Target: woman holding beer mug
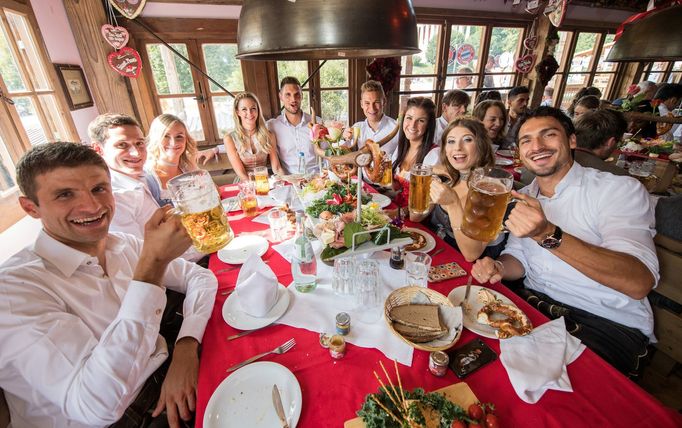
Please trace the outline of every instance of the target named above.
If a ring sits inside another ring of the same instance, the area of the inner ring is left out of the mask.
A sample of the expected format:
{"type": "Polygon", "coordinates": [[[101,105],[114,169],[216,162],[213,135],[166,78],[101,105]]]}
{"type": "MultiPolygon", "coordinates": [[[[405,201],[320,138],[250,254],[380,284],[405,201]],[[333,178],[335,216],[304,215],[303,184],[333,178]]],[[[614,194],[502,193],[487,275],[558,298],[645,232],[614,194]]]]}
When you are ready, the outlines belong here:
{"type": "Polygon", "coordinates": [[[148,155],[145,170],[146,174],[145,178],[152,194],[160,206],[172,204],[166,184],[169,180],[181,174],[198,169],[195,161],[197,150],[197,144],[188,131],[187,127],[181,119],[171,114],[162,114],[154,119],[150,126],[147,149],[148,155]]]}
{"type": "MultiPolygon", "coordinates": [[[[258,99],[253,93],[244,92],[235,96],[233,114],[235,128],[224,135],[224,151],[227,155],[231,165],[239,180],[244,181],[249,180],[248,174],[259,167],[267,167],[268,159],[275,174],[284,175],[277,153],[277,143],[275,135],[267,129],[258,99]]],[[[217,155],[221,150],[217,147],[212,150],[205,150],[199,153],[199,159],[205,158],[204,164],[210,159],[217,155]]]]}
{"type": "Polygon", "coordinates": [[[469,186],[470,173],[477,167],[492,168],[494,164],[494,156],[489,137],[483,125],[478,120],[467,118],[457,118],[444,129],[439,162],[433,169],[433,173],[439,176],[440,180],[432,180],[430,188],[430,197],[434,205],[428,221],[429,227],[437,231],[445,241],[460,251],[467,261],[474,261],[482,255],[497,255],[504,247],[504,234],[498,236],[491,243],[472,239],[462,233],[461,228],[469,186]]]}
{"type": "Polygon", "coordinates": [[[417,164],[421,164],[427,154],[431,150],[436,127],[435,104],[430,98],[422,97],[415,97],[408,99],[406,109],[399,134],[398,146],[393,155],[393,189],[396,193],[393,201],[401,207],[407,206],[408,202],[410,182],[410,171],[417,164]]]}
{"type": "Polygon", "coordinates": [[[508,119],[506,110],[502,101],[494,100],[487,100],[481,102],[476,105],[473,111],[473,116],[479,120],[483,125],[492,144],[501,147],[507,143],[505,137],[505,130],[508,119]]]}

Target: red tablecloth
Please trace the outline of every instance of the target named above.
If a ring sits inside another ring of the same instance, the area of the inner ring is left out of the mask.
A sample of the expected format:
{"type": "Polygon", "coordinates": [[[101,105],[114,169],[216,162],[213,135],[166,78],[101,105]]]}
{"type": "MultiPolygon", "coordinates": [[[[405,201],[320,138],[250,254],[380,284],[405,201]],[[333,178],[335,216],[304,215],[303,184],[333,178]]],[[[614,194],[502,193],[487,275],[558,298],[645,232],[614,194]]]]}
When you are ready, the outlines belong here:
{"type": "MultiPolygon", "coordinates": [[[[387,367],[394,365],[380,351],[348,344],[345,358],[337,361],[331,358],[327,349],[320,347],[317,333],[282,325],[275,325],[230,342],[226,341],[226,337],[237,332],[222,320],[221,310],[226,297],[220,292],[234,286],[239,270],[218,274],[219,288],[213,313],[204,334],[198,386],[197,427],[202,427],[205,408],[212,393],[227,376],[225,369],[256,354],[270,350],[294,337],[297,344],[290,352],[271,358],[293,371],[301,386],[304,402],[298,427],[342,427],[345,420],[354,418],[366,395],[377,390],[378,384],[371,372],[380,371],[379,360],[387,367]]],[[[548,391],[535,405],[527,404],[518,398],[499,359],[468,376],[465,380],[480,401],[495,403],[503,427],[568,427],[572,426],[617,427],[682,427],[682,418],[618,372],[588,349],[567,368],[574,393],[548,391]]],[[[442,378],[433,377],[428,370],[428,352],[415,350],[412,367],[399,366],[404,387],[411,389],[419,386],[430,391],[461,381],[451,372],[442,378]]],[[[292,280],[289,264],[276,252],[270,248],[264,256],[282,284],[289,284],[292,280]]],[[[536,327],[548,320],[505,287],[498,284],[487,286],[505,295],[526,312],[536,327]]],[[[458,252],[436,237],[437,247],[446,249],[434,257],[433,264],[457,261],[467,272],[471,267],[458,252]]],[[[240,213],[228,217],[235,234],[268,230],[266,225],[253,222],[240,213]]],[[[446,295],[454,288],[466,284],[466,277],[428,286],[446,295]]],[[[231,266],[220,261],[213,255],[208,266],[214,271],[231,266]]],[[[465,344],[478,336],[466,330],[456,346],[465,344]]],[[[482,339],[499,354],[499,340],[482,339]]]]}

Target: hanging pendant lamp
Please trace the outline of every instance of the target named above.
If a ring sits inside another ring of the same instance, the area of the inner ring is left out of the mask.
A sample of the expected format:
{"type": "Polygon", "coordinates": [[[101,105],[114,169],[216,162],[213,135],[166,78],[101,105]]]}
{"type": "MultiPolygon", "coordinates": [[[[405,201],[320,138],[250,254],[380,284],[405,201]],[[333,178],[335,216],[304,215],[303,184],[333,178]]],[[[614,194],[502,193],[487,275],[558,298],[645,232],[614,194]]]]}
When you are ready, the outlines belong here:
{"type": "Polygon", "coordinates": [[[675,5],[654,12],[630,24],[626,24],[622,34],[610,51],[606,61],[611,62],[644,61],[669,61],[682,59],[682,30],[678,29],[682,21],[682,5],[675,5]]]}
{"type": "Polygon", "coordinates": [[[238,34],[238,53],[236,57],[243,60],[293,60],[367,58],[397,56],[418,53],[416,18],[411,0],[244,0],[239,19],[238,34]]]}

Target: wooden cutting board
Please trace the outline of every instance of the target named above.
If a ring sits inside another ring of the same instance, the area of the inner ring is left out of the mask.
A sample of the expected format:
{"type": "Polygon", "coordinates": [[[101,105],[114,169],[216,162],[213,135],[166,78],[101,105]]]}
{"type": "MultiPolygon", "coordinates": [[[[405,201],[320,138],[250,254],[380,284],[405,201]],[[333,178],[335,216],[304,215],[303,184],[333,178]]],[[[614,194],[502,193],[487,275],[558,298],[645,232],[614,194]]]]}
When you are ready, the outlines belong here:
{"type": "MultiPolygon", "coordinates": [[[[479,401],[469,387],[465,382],[460,382],[435,391],[434,392],[442,393],[450,401],[462,407],[466,410],[470,405],[479,401]]],[[[361,418],[358,417],[353,419],[349,420],[344,423],[344,428],[364,428],[365,426],[361,418]]]]}

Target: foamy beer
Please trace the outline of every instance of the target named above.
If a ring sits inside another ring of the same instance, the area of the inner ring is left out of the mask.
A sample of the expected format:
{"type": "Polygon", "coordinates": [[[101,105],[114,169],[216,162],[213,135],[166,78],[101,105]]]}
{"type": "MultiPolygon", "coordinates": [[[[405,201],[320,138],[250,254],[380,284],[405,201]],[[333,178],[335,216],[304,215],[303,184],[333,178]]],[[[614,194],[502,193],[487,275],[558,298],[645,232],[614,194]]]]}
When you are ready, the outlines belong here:
{"type": "Polygon", "coordinates": [[[269,193],[268,168],[264,166],[254,168],[255,183],[256,189],[256,195],[268,195],[269,193]]]}
{"type": "Polygon", "coordinates": [[[212,253],[226,246],[234,237],[221,203],[219,195],[209,173],[203,170],[198,170],[177,176],[168,182],[168,189],[170,190],[175,207],[180,213],[182,222],[193,242],[195,248],[202,253],[212,253]]]}
{"type": "Polygon", "coordinates": [[[383,154],[382,164],[384,169],[383,174],[378,184],[383,187],[391,187],[393,180],[392,161],[384,151],[383,154]]]}
{"type": "Polygon", "coordinates": [[[408,205],[410,212],[419,215],[428,213],[430,202],[430,189],[432,178],[431,166],[422,164],[415,164],[410,171],[410,181],[408,205]]]}
{"type": "Polygon", "coordinates": [[[472,174],[469,184],[469,189],[465,206],[461,229],[464,234],[473,239],[486,242],[491,241],[500,233],[504,216],[510,197],[513,181],[513,175],[501,169],[494,168],[487,171],[482,168],[477,168],[472,174]]]}

